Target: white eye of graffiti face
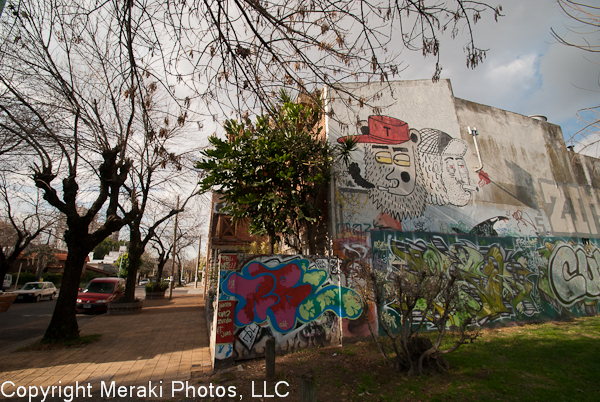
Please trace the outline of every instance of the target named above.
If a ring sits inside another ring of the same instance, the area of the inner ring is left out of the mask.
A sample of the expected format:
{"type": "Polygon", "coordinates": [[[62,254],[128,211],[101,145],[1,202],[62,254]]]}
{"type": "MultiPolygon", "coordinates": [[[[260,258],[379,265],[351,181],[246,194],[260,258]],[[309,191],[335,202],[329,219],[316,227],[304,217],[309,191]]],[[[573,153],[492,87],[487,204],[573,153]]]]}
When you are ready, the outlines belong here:
{"type": "Polygon", "coordinates": [[[465,161],[461,158],[460,158],[456,160],[456,161],[458,168],[460,174],[462,179],[465,180],[468,178],[468,172],[465,161]]]}
{"type": "Polygon", "coordinates": [[[451,176],[454,176],[456,171],[454,158],[453,158],[450,157],[445,159],[445,163],[447,171],[449,172],[451,176]]]}
{"type": "Polygon", "coordinates": [[[399,154],[395,154],[394,159],[394,163],[399,166],[408,167],[410,166],[410,156],[406,154],[400,153],[399,154]]]}

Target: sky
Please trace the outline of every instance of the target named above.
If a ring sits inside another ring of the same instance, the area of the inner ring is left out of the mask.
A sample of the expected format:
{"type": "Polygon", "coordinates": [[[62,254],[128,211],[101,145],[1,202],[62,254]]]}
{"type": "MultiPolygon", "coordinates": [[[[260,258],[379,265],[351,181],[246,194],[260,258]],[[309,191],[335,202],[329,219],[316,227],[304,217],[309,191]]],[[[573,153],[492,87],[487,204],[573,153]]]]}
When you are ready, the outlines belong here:
{"type": "MultiPolygon", "coordinates": [[[[568,31],[568,26],[575,24],[562,11],[555,0],[485,0],[492,5],[502,5],[504,15],[495,23],[492,12],[485,12],[481,20],[474,27],[475,43],[478,48],[489,49],[483,63],[473,70],[466,67],[466,56],[463,49],[468,40],[464,33],[453,40],[447,31],[441,38],[441,62],[443,69],[441,78],[451,80],[453,90],[456,97],[525,115],[541,114],[547,117],[549,122],[560,125],[568,145],[568,140],[582,125],[575,116],[579,109],[600,104],[599,74],[600,70],[600,54],[594,54],[560,44],[551,34],[551,27],[560,34],[566,34],[575,40],[577,36],[568,31]]],[[[420,52],[402,51],[400,58],[406,67],[397,79],[431,79],[436,61],[432,58],[424,59],[420,52]]],[[[595,36],[588,38],[598,43],[600,36],[597,32],[595,36]]],[[[598,0],[586,0],[591,4],[597,4],[598,0]]],[[[214,131],[209,129],[203,131],[208,135],[214,131]]]]}
{"type": "MultiPolygon", "coordinates": [[[[441,64],[443,68],[441,78],[450,80],[456,97],[525,115],[545,115],[549,122],[560,125],[567,141],[582,125],[575,116],[579,109],[600,104],[599,74],[600,70],[600,54],[594,54],[560,44],[551,34],[551,27],[559,34],[565,33],[574,39],[578,38],[566,28],[575,24],[562,11],[555,0],[499,0],[487,2],[493,5],[502,4],[504,17],[495,22],[492,13],[487,13],[475,26],[475,45],[483,49],[489,49],[483,63],[473,70],[466,67],[466,57],[463,48],[467,42],[467,37],[463,35],[452,41],[448,32],[441,39],[441,64]]],[[[424,59],[421,54],[405,51],[400,56],[409,66],[400,74],[400,79],[430,79],[435,65],[434,59],[424,59]]],[[[588,36],[588,40],[600,41],[600,35],[588,36]]],[[[594,4],[596,0],[589,0],[588,4],[594,4]]]]}

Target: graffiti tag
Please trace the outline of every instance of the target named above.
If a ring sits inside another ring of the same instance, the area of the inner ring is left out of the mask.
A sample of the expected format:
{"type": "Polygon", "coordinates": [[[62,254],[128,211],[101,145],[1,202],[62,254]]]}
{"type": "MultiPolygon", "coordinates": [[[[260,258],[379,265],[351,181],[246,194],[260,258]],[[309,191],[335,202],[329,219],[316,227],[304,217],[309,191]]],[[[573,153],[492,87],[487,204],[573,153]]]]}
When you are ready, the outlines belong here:
{"type": "Polygon", "coordinates": [[[563,243],[554,249],[549,262],[550,270],[549,268],[550,282],[555,295],[563,305],[570,306],[579,301],[586,299],[596,299],[600,298],[600,274],[599,270],[600,262],[600,251],[596,246],[592,252],[590,252],[580,245],[574,248],[568,244],[563,243]]]}
{"type": "Polygon", "coordinates": [[[342,286],[325,283],[330,275],[325,269],[310,269],[308,260],[300,259],[270,267],[258,261],[251,261],[243,267],[240,273],[232,272],[223,283],[223,292],[235,298],[238,302],[235,310],[234,319],[236,326],[243,327],[253,323],[260,324],[268,320],[273,330],[283,333],[293,330],[298,323],[307,323],[319,317],[326,311],[332,311],[343,318],[356,319],[362,311],[359,295],[353,290],[342,286]]]}

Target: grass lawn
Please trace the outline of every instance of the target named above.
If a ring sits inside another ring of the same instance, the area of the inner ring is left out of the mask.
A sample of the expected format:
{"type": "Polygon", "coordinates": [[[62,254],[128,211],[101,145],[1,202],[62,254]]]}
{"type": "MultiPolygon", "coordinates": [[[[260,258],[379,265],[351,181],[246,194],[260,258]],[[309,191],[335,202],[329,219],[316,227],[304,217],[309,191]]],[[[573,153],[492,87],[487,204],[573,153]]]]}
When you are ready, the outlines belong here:
{"type": "MultiPolygon", "coordinates": [[[[552,322],[522,326],[482,330],[482,336],[472,344],[463,345],[458,351],[446,356],[452,367],[448,373],[413,377],[408,377],[383,364],[383,360],[372,341],[365,340],[336,347],[314,348],[276,357],[276,381],[286,381],[291,385],[284,390],[291,392],[287,398],[269,398],[270,400],[299,401],[300,376],[311,369],[314,374],[319,401],[564,401],[600,401],[600,317],[587,317],[565,322],[552,322]]],[[[197,378],[198,383],[232,386],[247,399],[252,396],[252,381],[261,386],[255,393],[263,393],[264,360],[242,361],[243,371],[233,371],[197,378]]],[[[267,385],[268,394],[274,392],[274,382],[267,385]]]]}

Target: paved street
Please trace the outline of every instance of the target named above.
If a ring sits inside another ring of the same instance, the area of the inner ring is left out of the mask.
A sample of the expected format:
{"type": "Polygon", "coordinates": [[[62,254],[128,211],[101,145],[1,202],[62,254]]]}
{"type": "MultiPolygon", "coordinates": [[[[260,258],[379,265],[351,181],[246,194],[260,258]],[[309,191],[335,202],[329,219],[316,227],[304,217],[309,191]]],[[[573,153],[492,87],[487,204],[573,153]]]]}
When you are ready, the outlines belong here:
{"type": "MultiPolygon", "coordinates": [[[[0,352],[7,350],[11,350],[30,343],[36,338],[43,336],[44,333],[50,322],[54,309],[56,303],[56,299],[52,300],[43,299],[38,303],[25,301],[15,303],[10,307],[8,311],[0,315],[0,352]]],[[[84,327],[88,323],[100,315],[78,314],[77,319],[80,328],[84,327]]],[[[143,286],[136,286],[136,298],[144,299],[145,291],[143,286]]],[[[174,294],[180,294],[183,292],[187,292],[187,288],[174,289],[174,294]]]]}
{"type": "MultiPolygon", "coordinates": [[[[164,397],[168,397],[172,381],[185,381],[190,379],[193,372],[206,372],[212,370],[206,327],[203,292],[189,285],[184,288],[174,290],[172,299],[144,300],[141,314],[121,316],[110,316],[103,314],[92,318],[81,329],[82,335],[98,333],[102,335],[99,341],[81,348],[24,352],[17,352],[4,348],[0,350],[0,378],[14,383],[16,387],[45,387],[55,385],[67,386],[76,382],[91,387],[94,398],[78,398],[77,401],[94,400],[99,396],[101,384],[115,382],[116,386],[148,385],[150,380],[155,384],[161,384],[164,391],[164,397]]],[[[0,395],[0,400],[28,400],[21,398],[5,398],[0,395]]],[[[11,389],[5,388],[10,393],[11,389]]]]}
{"type": "MultiPolygon", "coordinates": [[[[56,304],[56,300],[43,300],[38,303],[32,302],[13,303],[7,312],[1,313],[0,319],[2,323],[0,326],[0,349],[10,348],[14,344],[43,335],[51,319],[56,304]]],[[[84,325],[95,316],[88,316],[79,314],[77,318],[80,327],[84,325]]]]}

